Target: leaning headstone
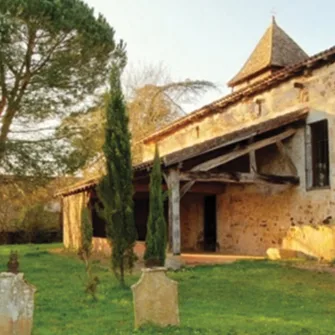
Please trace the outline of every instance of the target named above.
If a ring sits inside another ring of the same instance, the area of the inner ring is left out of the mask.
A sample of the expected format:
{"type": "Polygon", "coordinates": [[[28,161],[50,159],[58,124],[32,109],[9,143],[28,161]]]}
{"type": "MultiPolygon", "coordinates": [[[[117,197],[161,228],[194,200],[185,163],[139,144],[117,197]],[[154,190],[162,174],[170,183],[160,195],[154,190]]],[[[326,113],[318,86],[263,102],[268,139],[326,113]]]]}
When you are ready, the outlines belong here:
{"type": "Polygon", "coordinates": [[[33,286],[26,283],[23,277],[23,273],[16,274],[5,272],[0,274],[0,335],[30,335],[32,331],[34,303],[34,294],[36,290],[33,286]]]}
{"type": "Polygon", "coordinates": [[[166,275],[166,268],[147,268],[142,270],[142,275],[139,281],[131,287],[133,292],[135,319],[135,328],[137,328],[144,324],[149,323],[155,324],[160,326],[179,325],[178,289],[178,283],[170,279],[166,275]]]}

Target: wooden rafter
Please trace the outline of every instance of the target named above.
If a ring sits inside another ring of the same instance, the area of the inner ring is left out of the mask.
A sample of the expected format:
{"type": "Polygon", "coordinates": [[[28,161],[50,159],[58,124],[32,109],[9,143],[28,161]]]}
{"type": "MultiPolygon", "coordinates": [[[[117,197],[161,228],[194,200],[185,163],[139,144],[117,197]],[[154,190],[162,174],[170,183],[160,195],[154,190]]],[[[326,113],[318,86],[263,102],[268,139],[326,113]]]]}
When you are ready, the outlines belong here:
{"type": "MultiPolygon", "coordinates": [[[[271,137],[255,142],[250,143],[245,148],[238,147],[234,150],[221,156],[215,158],[202,163],[194,167],[193,167],[191,171],[208,171],[226,163],[237,158],[255,151],[259,149],[276,143],[294,135],[298,130],[294,128],[289,128],[281,133],[271,137]]],[[[183,197],[193,185],[194,185],[195,181],[190,181],[182,187],[180,193],[180,197],[183,197]]]]}
{"type": "Polygon", "coordinates": [[[285,131],[281,133],[266,139],[255,142],[252,143],[243,148],[238,147],[233,151],[202,163],[198,165],[191,170],[195,171],[208,171],[226,163],[230,161],[240,157],[253,151],[270,145],[287,138],[293,135],[297,132],[297,129],[290,128],[285,131]]]}
{"type": "Polygon", "coordinates": [[[225,172],[219,173],[215,173],[203,171],[188,171],[186,172],[180,172],[180,180],[184,181],[201,182],[211,182],[234,183],[251,183],[274,184],[281,184],[298,185],[300,181],[298,176],[284,176],[264,174],[252,173],[245,173],[237,172],[231,173],[225,172]]]}
{"type": "Polygon", "coordinates": [[[180,198],[181,198],[194,186],[195,182],[196,181],[189,181],[189,182],[182,186],[180,192],[180,198]]]}

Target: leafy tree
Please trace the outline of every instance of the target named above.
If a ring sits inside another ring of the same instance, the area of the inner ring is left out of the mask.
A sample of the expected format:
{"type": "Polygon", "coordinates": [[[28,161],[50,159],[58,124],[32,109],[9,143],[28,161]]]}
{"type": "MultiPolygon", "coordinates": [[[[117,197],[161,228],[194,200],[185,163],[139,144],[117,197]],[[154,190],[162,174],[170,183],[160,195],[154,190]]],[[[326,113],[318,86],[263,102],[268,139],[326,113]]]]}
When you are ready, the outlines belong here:
{"type": "MultiPolygon", "coordinates": [[[[125,96],[129,118],[129,128],[132,135],[132,146],[133,160],[135,163],[141,160],[141,153],[136,143],[150,133],[184,115],[183,104],[193,102],[203,94],[210,90],[217,88],[213,83],[203,80],[195,80],[173,81],[168,74],[165,68],[161,65],[140,65],[136,67],[130,66],[123,77],[125,96]]],[[[78,167],[86,165],[87,173],[94,173],[102,174],[103,161],[99,158],[104,140],[105,115],[104,111],[108,101],[108,95],[104,95],[96,106],[83,112],[76,112],[72,114],[64,120],[58,130],[60,135],[68,138],[69,146],[73,148],[72,156],[78,167]]]]}
{"type": "Polygon", "coordinates": [[[27,234],[24,238],[33,238],[34,232],[39,231],[54,231],[60,229],[59,222],[59,214],[46,210],[48,205],[52,204],[55,200],[54,196],[56,192],[74,183],[77,178],[64,178],[42,179],[33,177],[21,176],[12,176],[0,175],[0,235],[12,231],[20,231],[24,230],[27,234]]]}
{"type": "Polygon", "coordinates": [[[55,170],[55,162],[61,165],[74,163],[65,159],[72,149],[65,146],[62,138],[54,136],[55,121],[51,123],[46,121],[59,120],[84,103],[94,104],[107,79],[108,68],[112,60],[119,59],[120,62],[125,62],[125,51],[123,43],[116,44],[113,29],[101,15],[96,17],[93,11],[82,0],[0,0],[0,7],[0,164],[3,170],[12,172],[23,171],[27,172],[55,170]]]}
{"type": "Polygon", "coordinates": [[[24,207],[22,203],[21,206],[17,212],[12,214],[15,215],[15,219],[12,221],[12,225],[16,231],[21,231],[21,238],[27,243],[34,243],[38,233],[40,234],[40,238],[47,238],[49,232],[54,231],[58,231],[60,235],[59,213],[46,210],[46,203],[40,202],[39,204],[38,202],[24,207]],[[41,236],[42,232],[44,236],[41,236]]]}
{"type": "Polygon", "coordinates": [[[114,65],[111,73],[110,90],[110,98],[106,112],[105,142],[103,148],[106,164],[106,174],[100,183],[97,188],[98,195],[102,203],[101,215],[106,220],[106,234],[112,246],[112,266],[115,274],[121,285],[125,287],[124,275],[126,269],[132,269],[134,263],[135,257],[133,249],[136,241],[136,231],[133,214],[133,201],[132,168],[130,142],[130,134],[128,128],[128,118],[120,81],[120,71],[118,66],[114,65]]]}
{"type": "Polygon", "coordinates": [[[164,203],[162,187],[162,180],[161,163],[157,146],[156,146],[154,162],[150,178],[150,204],[148,221],[147,225],[146,248],[144,257],[147,266],[164,266],[166,253],[167,239],[167,228],[164,213],[164,203]]]}

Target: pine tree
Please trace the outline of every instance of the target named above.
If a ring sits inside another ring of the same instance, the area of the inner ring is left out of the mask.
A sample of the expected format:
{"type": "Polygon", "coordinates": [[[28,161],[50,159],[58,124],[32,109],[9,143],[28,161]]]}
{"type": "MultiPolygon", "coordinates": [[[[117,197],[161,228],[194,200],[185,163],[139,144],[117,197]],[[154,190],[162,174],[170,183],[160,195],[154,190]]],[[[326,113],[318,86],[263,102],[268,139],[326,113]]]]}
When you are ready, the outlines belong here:
{"type": "Polygon", "coordinates": [[[97,93],[104,88],[112,61],[126,62],[125,43],[116,41],[114,30],[102,15],[98,15],[82,0],[0,0],[0,160],[1,174],[14,174],[52,176],[59,173],[74,172],[84,164],[72,153],[72,149],[67,143],[74,135],[44,130],[57,124],[53,120],[60,120],[75,110],[84,101],[90,105],[97,99],[97,93]]]}
{"type": "Polygon", "coordinates": [[[125,286],[124,275],[126,270],[133,268],[135,257],[133,250],[136,239],[136,231],[133,214],[133,194],[131,153],[130,144],[130,133],[128,127],[128,117],[126,111],[124,98],[121,87],[120,76],[120,70],[118,66],[114,65],[111,73],[109,102],[106,111],[105,143],[103,147],[106,163],[106,174],[98,186],[97,191],[102,204],[101,215],[106,222],[106,235],[112,247],[112,267],[117,278],[122,286],[125,286]]]}
{"type": "Polygon", "coordinates": [[[150,202],[149,215],[147,225],[146,248],[144,258],[147,266],[164,266],[166,253],[167,237],[167,232],[166,223],[164,215],[164,200],[162,186],[162,174],[159,154],[157,146],[156,147],[154,163],[150,178],[150,202]]]}

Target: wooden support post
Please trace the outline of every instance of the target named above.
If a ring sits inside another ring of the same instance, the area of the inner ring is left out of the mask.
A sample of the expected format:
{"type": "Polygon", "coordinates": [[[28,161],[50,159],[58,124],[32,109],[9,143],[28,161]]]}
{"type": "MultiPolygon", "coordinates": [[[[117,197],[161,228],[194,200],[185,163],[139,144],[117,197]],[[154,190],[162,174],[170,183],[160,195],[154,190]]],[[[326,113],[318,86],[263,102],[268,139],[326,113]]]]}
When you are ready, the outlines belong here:
{"type": "Polygon", "coordinates": [[[255,151],[251,151],[253,152],[250,152],[249,156],[250,160],[250,172],[252,173],[256,173],[257,171],[257,167],[256,158],[255,151]]]}
{"type": "MultiPolygon", "coordinates": [[[[249,153],[250,168],[250,172],[252,173],[256,173],[257,171],[256,153],[256,150],[254,150],[249,153]]],[[[254,141],[252,137],[250,140],[249,138],[249,144],[252,144],[254,141]]]]}
{"type": "Polygon", "coordinates": [[[168,176],[169,198],[169,244],[172,249],[173,255],[179,255],[181,251],[181,244],[180,221],[180,187],[179,170],[171,170],[168,176]]]}

